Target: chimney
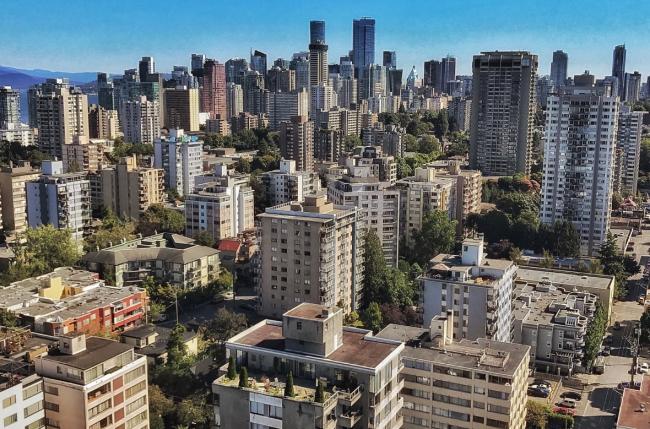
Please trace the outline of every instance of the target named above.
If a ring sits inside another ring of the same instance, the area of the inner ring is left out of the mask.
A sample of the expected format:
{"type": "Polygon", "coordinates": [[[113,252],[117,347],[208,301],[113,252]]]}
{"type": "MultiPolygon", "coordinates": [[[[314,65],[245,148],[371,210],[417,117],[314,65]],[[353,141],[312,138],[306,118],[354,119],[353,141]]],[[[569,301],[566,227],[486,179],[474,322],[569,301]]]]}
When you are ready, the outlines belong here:
{"type": "Polygon", "coordinates": [[[75,355],[86,350],[86,341],[85,334],[79,334],[77,335],[71,335],[61,336],[59,339],[59,352],[64,354],[71,355],[75,355]]]}

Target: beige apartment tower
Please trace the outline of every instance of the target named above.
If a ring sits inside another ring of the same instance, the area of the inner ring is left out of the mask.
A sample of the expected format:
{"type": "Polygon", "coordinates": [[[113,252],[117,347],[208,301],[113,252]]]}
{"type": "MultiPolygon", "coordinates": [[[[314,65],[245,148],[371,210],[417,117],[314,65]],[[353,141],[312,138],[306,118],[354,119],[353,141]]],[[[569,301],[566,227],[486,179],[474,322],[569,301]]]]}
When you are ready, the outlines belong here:
{"type": "Polygon", "coordinates": [[[195,88],[178,87],[173,89],[166,89],[164,92],[164,107],[165,113],[164,124],[167,129],[182,129],[189,132],[199,131],[199,90],[195,88]]]}
{"type": "Polygon", "coordinates": [[[139,220],[141,214],[152,205],[164,202],[165,198],[164,181],[164,173],[162,169],[138,167],[136,156],[122,158],[118,164],[112,168],[105,169],[100,171],[101,181],[101,201],[104,208],[109,208],[120,217],[139,220]]]}
{"type": "Polygon", "coordinates": [[[4,231],[8,234],[20,234],[25,232],[27,228],[27,206],[26,183],[30,181],[35,180],[40,176],[40,172],[33,169],[27,161],[18,166],[0,166],[0,205],[2,216],[1,218],[4,231]]]}
{"type": "Polygon", "coordinates": [[[290,121],[280,122],[280,148],[282,156],[286,159],[292,159],[296,161],[296,169],[300,171],[309,171],[313,170],[314,142],[314,123],[308,119],[308,116],[293,116],[290,121]]]}
{"type": "Polygon", "coordinates": [[[324,193],[306,196],[303,203],[295,202],[266,209],[265,213],[258,215],[258,238],[260,250],[256,272],[260,315],[279,319],[283,313],[303,302],[321,304],[327,306],[340,306],[346,314],[358,308],[362,281],[362,246],[363,224],[360,211],[354,207],[336,206],[328,202],[324,193]]]}

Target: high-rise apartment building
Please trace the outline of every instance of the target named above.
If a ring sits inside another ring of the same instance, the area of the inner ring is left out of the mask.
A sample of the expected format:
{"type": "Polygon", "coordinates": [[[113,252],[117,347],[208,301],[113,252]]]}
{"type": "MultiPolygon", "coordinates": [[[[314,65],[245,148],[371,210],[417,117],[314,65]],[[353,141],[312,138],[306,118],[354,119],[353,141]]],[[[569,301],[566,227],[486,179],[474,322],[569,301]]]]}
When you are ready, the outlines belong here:
{"type": "Polygon", "coordinates": [[[397,56],[395,51],[383,51],[383,60],[382,65],[388,69],[396,69],[397,67],[397,56]]]}
{"type": "Polygon", "coordinates": [[[548,100],[544,147],[544,173],[541,200],[540,218],[543,223],[552,224],[560,219],[572,222],[581,239],[581,253],[587,255],[595,255],[606,238],[609,229],[610,217],[610,207],[613,190],[613,180],[619,108],[618,98],[602,96],[595,88],[568,87],[556,95],[551,95],[548,100]]]}
{"type": "Polygon", "coordinates": [[[629,103],[634,103],[639,101],[641,93],[641,74],[637,71],[631,73],[625,73],[625,91],[624,100],[629,103]]]}
{"type": "MultiPolygon", "coordinates": [[[[13,361],[6,362],[0,372],[0,400],[3,405],[0,415],[0,423],[6,428],[44,429],[46,426],[43,396],[43,380],[31,370],[26,370],[13,361]]],[[[12,342],[12,338],[8,336],[6,340],[12,342]]],[[[17,338],[23,333],[15,333],[17,338]]]]}
{"type": "Polygon", "coordinates": [[[87,141],[85,139],[76,141],[72,144],[64,146],[62,159],[64,172],[74,172],[81,171],[95,173],[105,165],[104,158],[105,151],[108,146],[108,141],[101,139],[91,139],[87,141]]]}
{"type": "Polygon", "coordinates": [[[446,212],[451,219],[455,217],[457,194],[456,184],[453,179],[437,177],[435,168],[430,167],[416,168],[415,176],[402,178],[395,183],[400,192],[400,221],[399,225],[400,235],[407,240],[411,239],[412,235],[422,229],[424,219],[429,212],[436,210],[446,212]]]}
{"type": "Polygon", "coordinates": [[[342,130],[338,129],[319,128],[315,131],[314,142],[314,158],[319,161],[332,162],[336,163],[346,152],[345,137],[342,130]]]}
{"type": "Polygon", "coordinates": [[[258,216],[258,238],[260,249],[256,278],[258,295],[259,314],[269,317],[278,318],[287,311],[304,302],[329,306],[340,305],[345,314],[358,308],[362,289],[363,267],[362,238],[364,225],[359,209],[347,206],[335,206],[327,201],[324,193],[305,196],[304,201],[269,208],[258,216]]]}
{"type": "Polygon", "coordinates": [[[419,278],[421,287],[420,302],[424,326],[430,326],[434,317],[447,314],[451,310],[455,321],[452,325],[453,339],[459,340],[463,339],[474,340],[481,338],[487,338],[495,341],[510,342],[513,315],[511,302],[514,280],[517,268],[513,261],[485,258],[483,236],[463,239],[460,255],[440,254],[432,258],[429,266],[419,278]]]}
{"type": "Polygon", "coordinates": [[[369,167],[353,167],[350,175],[344,176],[340,179],[329,181],[327,189],[328,198],[333,204],[343,206],[354,206],[359,210],[365,222],[367,229],[375,232],[380,241],[385,261],[388,266],[396,267],[399,259],[400,191],[392,187],[392,183],[388,181],[380,181],[378,177],[371,175],[369,167]]]}
{"type": "Polygon", "coordinates": [[[328,81],[328,57],[327,55],[328,47],[325,40],[325,21],[310,21],[310,28],[309,60],[310,78],[310,85],[315,86],[327,83],[328,81]]]}
{"type": "Polygon", "coordinates": [[[211,120],[219,116],[226,119],[227,111],[226,78],[226,66],[213,59],[209,59],[205,61],[203,69],[203,83],[200,94],[200,104],[201,112],[205,112],[209,113],[211,120]]]}
{"type": "Polygon", "coordinates": [[[241,85],[243,82],[243,76],[245,72],[249,69],[248,60],[241,58],[233,58],[228,60],[225,64],[226,70],[226,82],[228,83],[232,82],[241,85]]]}
{"type": "Polygon", "coordinates": [[[352,58],[357,78],[362,79],[368,66],[375,63],[375,20],[372,18],[363,18],[353,20],[353,35],[352,58]]]}
{"type": "Polygon", "coordinates": [[[150,81],[149,77],[155,73],[156,73],[155,64],[154,58],[150,56],[146,56],[141,58],[138,65],[138,69],[140,81],[145,82],[150,81]]]}
{"type": "Polygon", "coordinates": [[[450,119],[453,118],[457,130],[466,132],[469,131],[471,122],[471,115],[472,99],[462,96],[454,96],[448,106],[447,112],[450,119]]]}
{"type": "Polygon", "coordinates": [[[267,205],[274,206],[291,202],[302,202],[306,195],[318,193],[320,190],[320,179],[317,172],[311,171],[296,171],[296,162],[293,160],[288,160],[282,159],[278,170],[271,171],[262,173],[261,180],[265,187],[265,194],[267,198],[267,205]]]}
{"type": "Polygon", "coordinates": [[[340,308],[311,304],[302,304],[282,315],[282,321],[264,320],[226,342],[227,354],[235,358],[237,367],[246,367],[249,378],[244,388],[237,377],[229,380],[224,367],[211,387],[216,399],[215,420],[223,428],[263,427],[293,429],[340,428],[402,428],[402,400],[399,395],[405,383],[399,378],[400,369],[399,356],[404,347],[400,341],[386,339],[378,340],[367,330],[343,327],[344,312],[340,308]],[[289,372],[293,379],[293,396],[284,396],[284,390],[289,372]],[[275,379],[272,390],[265,387],[266,374],[272,374],[275,379]],[[323,398],[317,398],[316,387],[319,382],[323,385],[323,398]]]}
{"type": "Polygon", "coordinates": [[[193,75],[198,77],[202,76],[202,71],[205,60],[206,59],[204,54],[200,54],[194,53],[192,54],[191,55],[191,71],[193,75]]]}
{"type": "Polygon", "coordinates": [[[612,70],[612,76],[616,78],[618,83],[618,92],[611,95],[614,96],[618,95],[622,99],[624,99],[625,93],[625,80],[626,58],[626,50],[625,45],[617,45],[614,49],[613,53],[612,70]]]}
{"type": "Polygon", "coordinates": [[[149,101],[146,96],[140,96],[138,100],[130,101],[124,101],[121,105],[121,113],[120,118],[125,141],[133,143],[139,143],[152,144],[156,139],[160,137],[160,114],[158,101],[149,101]]]}
{"type": "MultiPolygon", "coordinates": [[[[113,140],[117,138],[120,131],[119,117],[117,110],[108,110],[98,105],[90,105],[88,122],[89,126],[89,133],[88,137],[91,139],[106,139],[113,140]]],[[[65,151],[65,146],[63,150],[65,151]]]]}
{"type": "Polygon", "coordinates": [[[538,57],[527,52],[498,52],[487,52],[474,56],[473,67],[473,80],[470,137],[470,163],[472,168],[480,170],[485,175],[512,175],[518,172],[529,174],[531,165],[533,120],[535,109],[535,88],[538,57]]]}
{"type": "Polygon", "coordinates": [[[262,76],[263,80],[267,79],[266,78],[266,74],[268,69],[267,64],[267,54],[260,51],[256,50],[251,52],[250,57],[250,69],[257,72],[262,76]]]}
{"type": "Polygon", "coordinates": [[[551,65],[551,70],[550,77],[552,82],[555,87],[560,87],[566,84],[567,77],[568,61],[568,54],[562,51],[563,50],[553,51],[553,59],[551,65]]]}
{"type": "Polygon", "coordinates": [[[526,425],[527,380],[530,348],[524,345],[480,339],[476,341],[462,340],[453,340],[454,316],[450,313],[434,318],[429,326],[422,328],[391,324],[378,333],[377,337],[406,343],[401,355],[402,369],[400,373],[404,383],[401,395],[404,401],[402,409],[403,423],[402,428],[407,429],[450,427],[458,426],[462,422],[470,422],[471,427],[484,429],[499,428],[524,429],[526,425]]]}
{"type": "Polygon", "coordinates": [[[450,94],[448,82],[456,80],[456,58],[449,55],[439,60],[432,60],[424,62],[424,86],[429,86],[434,88],[435,92],[439,94],[446,93],[450,94]]]}
{"type": "Polygon", "coordinates": [[[108,110],[117,110],[119,106],[118,106],[116,102],[115,87],[113,81],[107,73],[97,73],[97,83],[98,105],[108,110]]]}
{"type": "Polygon", "coordinates": [[[46,161],[42,165],[42,175],[37,179],[26,183],[28,225],[32,228],[48,224],[60,229],[69,229],[74,240],[81,242],[90,232],[92,219],[91,210],[91,198],[90,183],[85,172],[63,173],[63,161],[46,161]]]}
{"type": "Polygon", "coordinates": [[[229,119],[237,116],[244,111],[244,99],[242,86],[232,82],[227,83],[226,92],[227,96],[226,100],[227,110],[227,114],[226,118],[229,119]]]}
{"type": "Polygon", "coordinates": [[[311,171],[313,168],[313,154],[314,146],[313,142],[314,134],[314,123],[309,120],[307,116],[293,116],[290,121],[280,123],[280,137],[279,144],[281,153],[284,158],[296,161],[296,169],[302,171],[311,171]]]}
{"type": "Polygon", "coordinates": [[[0,208],[2,211],[2,223],[5,234],[21,234],[25,232],[27,228],[27,206],[26,183],[39,177],[39,171],[33,169],[27,161],[22,164],[17,166],[0,166],[0,208]]]}
{"type": "Polygon", "coordinates": [[[296,91],[288,92],[269,92],[268,99],[269,130],[275,131],[279,129],[281,122],[290,121],[293,116],[307,116],[309,113],[309,95],[306,89],[296,91]]]}
{"type": "Polygon", "coordinates": [[[293,54],[293,58],[290,63],[291,69],[295,70],[296,78],[296,89],[302,89],[304,88],[309,89],[310,83],[310,73],[309,52],[300,52],[293,54]]]}
{"type": "Polygon", "coordinates": [[[105,338],[80,336],[60,336],[58,348],[36,359],[36,371],[43,379],[45,407],[45,415],[48,427],[68,428],[72,429],[122,427],[133,429],[149,428],[148,403],[148,385],[146,357],[134,354],[133,346],[105,338]]]}
{"type": "Polygon", "coordinates": [[[637,192],[638,179],[640,156],[640,149],[643,121],[646,112],[640,111],[634,111],[628,106],[621,106],[618,121],[618,125],[616,145],[616,155],[614,178],[614,191],[616,192],[629,194],[634,196],[637,192]]]}
{"type": "Polygon", "coordinates": [[[321,83],[316,85],[312,85],[310,88],[310,98],[309,109],[313,116],[317,112],[322,110],[327,111],[338,105],[337,95],[332,86],[327,83],[321,83]]]}
{"type": "Polygon", "coordinates": [[[136,156],[123,158],[113,168],[105,168],[100,171],[97,178],[98,184],[97,194],[92,196],[95,201],[94,206],[99,206],[109,209],[122,218],[138,220],[143,212],[154,204],[163,203],[166,198],[164,182],[164,173],[163,169],[138,167],[136,156]]]}
{"type": "Polygon", "coordinates": [[[249,187],[250,176],[245,174],[234,174],[227,171],[226,165],[218,165],[215,174],[209,177],[215,180],[198,184],[194,191],[186,196],[185,203],[186,236],[195,237],[202,232],[206,232],[217,242],[223,239],[236,236],[243,231],[254,228],[254,191],[249,187]]]}
{"type": "Polygon", "coordinates": [[[60,159],[62,155],[62,145],[71,144],[75,136],[88,136],[89,132],[88,117],[88,103],[87,96],[78,89],[69,87],[66,79],[48,79],[41,92],[36,99],[36,109],[39,147],[42,151],[60,159]]]}
{"type": "MultiPolygon", "coordinates": [[[[166,89],[164,92],[164,108],[165,112],[164,121],[164,126],[169,129],[183,129],[192,132],[199,131],[199,89],[179,86],[180,87],[166,89]]],[[[207,79],[204,76],[204,83],[207,79]]]]}
{"type": "Polygon", "coordinates": [[[268,88],[271,93],[276,92],[290,92],[296,90],[296,74],[295,70],[285,69],[275,66],[270,69],[267,75],[268,88]]]}
{"type": "Polygon", "coordinates": [[[8,129],[16,127],[20,124],[20,95],[19,91],[8,86],[0,87],[0,129],[8,129]]]}
{"type": "Polygon", "coordinates": [[[186,135],[182,129],[171,129],[167,137],[162,137],[154,142],[154,167],[163,169],[165,176],[165,185],[166,189],[174,189],[180,195],[187,195],[194,191],[195,181],[195,177],[201,175],[203,171],[202,157],[203,145],[203,141],[198,140],[196,136],[192,136],[186,135]]]}

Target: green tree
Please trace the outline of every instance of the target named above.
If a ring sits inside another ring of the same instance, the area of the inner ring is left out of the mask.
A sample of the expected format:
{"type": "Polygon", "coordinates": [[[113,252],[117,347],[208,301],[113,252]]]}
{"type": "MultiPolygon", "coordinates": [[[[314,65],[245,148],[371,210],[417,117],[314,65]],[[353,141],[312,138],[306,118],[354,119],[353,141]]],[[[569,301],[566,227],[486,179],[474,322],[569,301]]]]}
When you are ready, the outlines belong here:
{"type": "Polygon", "coordinates": [[[515,219],[525,212],[530,212],[536,214],[538,213],[539,202],[535,195],[533,194],[518,192],[510,192],[512,193],[507,193],[500,197],[496,202],[496,208],[511,215],[515,219]]]}
{"type": "Polygon", "coordinates": [[[172,330],[167,345],[167,363],[170,365],[176,365],[184,361],[187,354],[187,349],[184,338],[185,329],[183,325],[177,324],[172,330]]]}
{"type": "Polygon", "coordinates": [[[355,311],[351,311],[351,312],[344,316],[344,320],[343,322],[344,326],[356,327],[359,328],[363,327],[363,323],[360,319],[359,313],[355,311]]]}
{"type": "Polygon", "coordinates": [[[428,135],[424,135],[419,137],[418,142],[418,152],[422,153],[429,154],[433,152],[440,152],[441,146],[439,141],[435,137],[428,135]]]}
{"type": "Polygon", "coordinates": [[[137,226],[137,230],[145,236],[153,235],[156,232],[183,233],[185,228],[185,218],[183,214],[176,210],[164,207],[162,204],[153,204],[144,213],[140,221],[137,226]]]}
{"type": "Polygon", "coordinates": [[[229,360],[227,372],[227,378],[231,380],[235,379],[237,374],[236,365],[234,355],[230,355],[229,360]]]}
{"type": "Polygon", "coordinates": [[[413,176],[414,172],[410,165],[404,157],[396,157],[397,176],[399,180],[400,179],[407,177],[413,176]]]}
{"type": "Polygon", "coordinates": [[[417,231],[413,234],[413,247],[414,251],[411,251],[411,260],[423,266],[427,264],[432,257],[440,253],[447,253],[452,251],[455,244],[456,230],[456,220],[450,220],[446,212],[438,210],[434,210],[426,214],[424,218],[421,230],[417,231]]]}
{"type": "Polygon", "coordinates": [[[528,400],[526,407],[526,427],[530,429],[546,429],[548,421],[548,416],[551,411],[548,405],[541,403],[536,401],[528,400]]]}
{"type": "Polygon", "coordinates": [[[352,134],[345,137],[345,146],[346,150],[351,150],[357,146],[361,146],[363,143],[360,137],[352,134]]]}
{"type": "Polygon", "coordinates": [[[204,230],[196,234],[194,238],[197,244],[209,247],[213,247],[215,245],[215,241],[213,237],[207,230],[204,230]]]}
{"type": "Polygon", "coordinates": [[[402,138],[402,142],[406,152],[417,152],[419,148],[418,141],[416,137],[410,134],[405,134],[402,138]]]}
{"type": "Polygon", "coordinates": [[[362,320],[364,321],[364,325],[375,333],[379,332],[383,326],[383,321],[381,309],[378,303],[374,302],[371,302],[363,313],[362,316],[362,320]]]}
{"type": "Polygon", "coordinates": [[[479,232],[483,233],[488,244],[497,242],[505,237],[509,237],[511,228],[511,220],[509,216],[500,210],[491,210],[484,214],[470,214],[467,221],[468,227],[475,229],[479,232]]]}
{"type": "Polygon", "coordinates": [[[293,376],[291,371],[289,371],[287,377],[286,384],[285,382],[284,396],[287,397],[293,397],[295,396],[294,387],[293,376]]]}
{"type": "Polygon", "coordinates": [[[50,225],[45,225],[35,228],[29,228],[17,241],[14,250],[16,256],[15,262],[2,276],[2,282],[7,283],[52,272],[55,268],[69,266],[73,266],[79,259],[79,252],[77,243],[73,239],[69,229],[58,229],[50,225]]]}
{"type": "Polygon", "coordinates": [[[364,308],[374,301],[381,302],[386,286],[386,265],[380,240],[374,230],[368,229],[364,237],[363,245],[364,259],[363,297],[362,302],[362,307],[364,308]]]}
{"type": "Polygon", "coordinates": [[[210,421],[212,417],[212,408],[207,401],[207,395],[202,392],[191,395],[191,397],[184,399],[178,404],[176,412],[176,419],[177,425],[188,427],[208,427],[210,421]]]}
{"type": "Polygon", "coordinates": [[[543,252],[543,257],[541,261],[540,262],[540,266],[546,268],[551,268],[553,267],[555,263],[555,258],[549,251],[545,250],[543,252]]]}
{"type": "Polygon", "coordinates": [[[174,408],[173,401],[167,397],[158,385],[153,384],[149,384],[148,394],[149,396],[148,401],[149,405],[150,425],[152,429],[165,429],[165,418],[171,413],[174,408]]]}
{"type": "Polygon", "coordinates": [[[578,257],[580,254],[580,236],[572,223],[565,220],[559,220],[554,223],[553,228],[554,241],[553,246],[554,254],[562,258],[571,257],[578,257]]]}
{"type": "Polygon", "coordinates": [[[590,367],[593,361],[597,356],[601,346],[603,337],[606,331],[607,325],[607,315],[601,303],[598,303],[594,316],[587,328],[587,331],[585,335],[585,344],[584,348],[585,352],[585,361],[588,367],[590,367]]]}
{"type": "Polygon", "coordinates": [[[514,263],[519,265],[522,263],[523,259],[523,254],[521,250],[517,247],[513,247],[510,251],[510,258],[514,263]]]}
{"type": "Polygon", "coordinates": [[[325,396],[324,387],[320,380],[321,379],[317,379],[317,383],[316,388],[314,402],[319,403],[323,403],[325,398],[324,399],[325,396]]]}
{"type": "Polygon", "coordinates": [[[18,325],[18,319],[14,312],[11,311],[3,308],[0,308],[0,326],[10,327],[14,327],[18,325]]]}
{"type": "Polygon", "coordinates": [[[103,215],[102,224],[95,233],[86,238],[84,242],[84,249],[87,253],[121,243],[124,240],[131,240],[135,238],[135,225],[131,222],[124,221],[118,218],[112,211],[108,210],[103,215]]]}
{"type": "Polygon", "coordinates": [[[233,312],[221,306],[217,311],[213,319],[208,324],[206,334],[210,340],[222,344],[230,338],[247,328],[247,317],[243,314],[233,312]]]}
{"type": "Polygon", "coordinates": [[[232,291],[233,287],[234,279],[232,274],[227,268],[222,268],[221,272],[220,272],[219,276],[215,282],[215,286],[216,290],[220,293],[224,291],[232,291]]]}
{"type": "Polygon", "coordinates": [[[248,376],[248,372],[246,367],[243,365],[240,369],[239,376],[239,382],[238,386],[241,388],[245,388],[249,387],[248,376]]]}
{"type": "Polygon", "coordinates": [[[650,340],[650,308],[647,307],[640,319],[641,337],[641,341],[647,344],[650,340]]]}

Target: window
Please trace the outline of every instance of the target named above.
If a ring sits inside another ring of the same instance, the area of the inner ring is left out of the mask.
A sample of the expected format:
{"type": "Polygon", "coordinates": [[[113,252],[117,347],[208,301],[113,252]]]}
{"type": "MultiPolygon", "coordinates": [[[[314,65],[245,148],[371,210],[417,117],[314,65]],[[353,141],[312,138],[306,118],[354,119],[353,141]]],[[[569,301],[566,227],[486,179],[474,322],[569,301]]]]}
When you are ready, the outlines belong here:
{"type": "MultiPolygon", "coordinates": [[[[40,429],[44,427],[45,427],[45,419],[43,418],[40,419],[26,426],[25,425],[25,429],[40,429]]],[[[54,427],[59,427],[57,426],[51,426],[54,427]]]]}
{"type": "Polygon", "coordinates": [[[25,400],[32,397],[41,392],[42,392],[42,383],[43,382],[39,381],[38,382],[31,385],[24,389],[23,390],[23,400],[25,400]]]}
{"type": "Polygon", "coordinates": [[[125,374],[124,379],[124,383],[129,383],[138,378],[142,376],[146,373],[145,365],[143,365],[139,367],[132,370],[125,374]]]}
{"type": "Polygon", "coordinates": [[[15,395],[11,395],[11,396],[4,399],[3,402],[3,408],[7,408],[16,403],[16,397],[15,395]]]}
{"type": "Polygon", "coordinates": [[[139,425],[143,422],[147,420],[147,412],[146,410],[127,421],[126,426],[127,429],[131,429],[139,425]]]}
{"type": "Polygon", "coordinates": [[[105,401],[93,407],[88,410],[88,418],[92,418],[96,416],[104,411],[112,407],[112,402],[110,398],[105,401]]]}
{"type": "Polygon", "coordinates": [[[146,381],[142,381],[125,390],[125,397],[128,398],[145,389],[146,385],[146,381]]]}
{"type": "Polygon", "coordinates": [[[140,408],[146,404],[146,396],[143,396],[130,403],[126,406],[126,415],[130,414],[136,410],[140,408]]]}
{"type": "Polygon", "coordinates": [[[24,409],[24,417],[27,418],[32,415],[42,410],[43,408],[43,403],[42,401],[38,401],[24,409]]]}
{"type": "Polygon", "coordinates": [[[17,422],[17,414],[14,414],[4,418],[4,425],[5,427],[17,422]]]}
{"type": "Polygon", "coordinates": [[[302,322],[298,321],[297,324],[297,330],[302,330],[302,322]]]}
{"type": "Polygon", "coordinates": [[[45,400],[44,405],[45,409],[57,412],[59,411],[59,406],[58,404],[46,401],[45,400]]]}
{"type": "Polygon", "coordinates": [[[45,392],[54,396],[58,396],[59,392],[58,388],[53,386],[46,386],[45,388],[45,392]]]}

